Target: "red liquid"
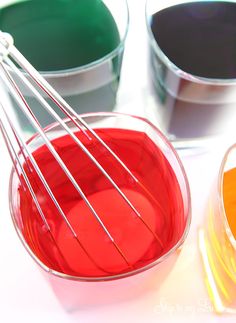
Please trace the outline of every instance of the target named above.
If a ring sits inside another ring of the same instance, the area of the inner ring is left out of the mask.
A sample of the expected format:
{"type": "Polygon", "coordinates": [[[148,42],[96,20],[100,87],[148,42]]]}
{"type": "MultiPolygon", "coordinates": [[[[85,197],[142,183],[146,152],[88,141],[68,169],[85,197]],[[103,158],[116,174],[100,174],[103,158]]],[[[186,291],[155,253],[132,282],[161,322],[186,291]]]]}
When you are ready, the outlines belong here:
{"type": "Polygon", "coordinates": [[[112,156],[94,139],[90,141],[79,131],[77,135],[90,151],[107,171],[138,211],[147,225],[143,223],[91,161],[80,149],[68,135],[52,140],[53,145],[71,172],[116,243],[119,249],[113,244],[96,219],[46,147],[42,146],[34,151],[34,156],[49,185],[77,235],[79,239],[75,238],[62,218],[35,172],[30,172],[26,164],[25,169],[36,194],[41,207],[51,229],[51,234],[46,228],[29,192],[25,192],[16,175],[13,179],[13,205],[16,221],[27,243],[36,256],[48,267],[59,272],[84,277],[100,277],[119,274],[143,267],[157,259],[173,247],[183,234],[186,224],[186,220],[180,188],[175,175],[169,163],[159,149],[144,133],[135,131],[115,129],[98,129],[97,133],[106,142],[128,167],[140,182],[135,182],[112,156]]]}

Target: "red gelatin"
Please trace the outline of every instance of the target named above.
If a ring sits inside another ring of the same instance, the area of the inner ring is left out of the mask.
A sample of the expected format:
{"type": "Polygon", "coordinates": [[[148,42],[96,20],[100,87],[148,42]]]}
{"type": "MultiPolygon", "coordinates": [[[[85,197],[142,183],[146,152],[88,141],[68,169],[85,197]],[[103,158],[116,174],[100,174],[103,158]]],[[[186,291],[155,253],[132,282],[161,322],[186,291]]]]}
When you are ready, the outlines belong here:
{"type": "Polygon", "coordinates": [[[169,251],[181,238],[185,230],[187,218],[184,209],[180,187],[173,169],[161,151],[145,133],[131,130],[107,129],[96,129],[97,133],[121,159],[139,181],[134,180],[96,139],[90,140],[80,131],[76,132],[77,136],[100,163],[141,215],[141,219],[130,207],[101,172],[68,135],[52,140],[52,144],[74,177],[113,239],[113,243],[104,229],[83,200],[45,145],[35,150],[33,155],[66,217],[76,233],[77,239],[73,234],[52,201],[35,171],[32,171],[30,162],[23,164],[51,231],[48,231],[28,190],[23,178],[20,183],[15,173],[13,180],[13,191],[16,195],[14,206],[14,216],[26,242],[38,259],[51,269],[59,272],[78,277],[104,277],[117,275],[141,268],[151,263],[169,251]]]}

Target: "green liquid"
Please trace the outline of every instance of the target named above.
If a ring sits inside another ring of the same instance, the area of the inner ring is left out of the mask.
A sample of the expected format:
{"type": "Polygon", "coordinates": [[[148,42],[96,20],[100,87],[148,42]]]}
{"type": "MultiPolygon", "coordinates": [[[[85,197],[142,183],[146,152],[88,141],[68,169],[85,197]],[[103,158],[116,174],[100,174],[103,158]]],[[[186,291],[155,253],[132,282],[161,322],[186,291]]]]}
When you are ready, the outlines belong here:
{"type": "MultiPolygon", "coordinates": [[[[97,111],[111,111],[115,107],[123,54],[123,46],[119,47],[115,56],[109,57],[102,65],[96,64],[93,69],[85,69],[81,72],[74,70],[72,74],[68,73],[63,74],[63,70],[80,67],[91,63],[103,58],[117,48],[121,41],[116,23],[111,13],[101,0],[31,0],[17,2],[0,9],[0,29],[11,34],[14,38],[15,45],[37,70],[45,72],[45,77],[65,99],[78,114],[97,111]],[[53,79],[46,74],[54,71],[62,71],[63,79],[55,73],[53,79]],[[74,72],[78,73],[78,79],[71,76],[74,72]]],[[[48,113],[43,110],[41,104],[33,97],[23,89],[22,91],[31,108],[43,127],[55,121],[48,113]]],[[[35,130],[13,99],[13,108],[19,124],[27,135],[31,135],[35,130]]],[[[65,117],[64,113],[59,113],[61,117],[65,117]]],[[[58,111],[58,107],[52,107],[58,111]]]]}
{"type": "Polygon", "coordinates": [[[119,45],[120,41],[119,33],[115,22],[110,12],[104,4],[104,3],[98,0],[33,0],[29,1],[22,1],[0,9],[0,29],[10,33],[14,38],[16,46],[35,68],[41,71],[54,71],[73,68],[91,63],[105,56],[111,52],[119,45]]]}

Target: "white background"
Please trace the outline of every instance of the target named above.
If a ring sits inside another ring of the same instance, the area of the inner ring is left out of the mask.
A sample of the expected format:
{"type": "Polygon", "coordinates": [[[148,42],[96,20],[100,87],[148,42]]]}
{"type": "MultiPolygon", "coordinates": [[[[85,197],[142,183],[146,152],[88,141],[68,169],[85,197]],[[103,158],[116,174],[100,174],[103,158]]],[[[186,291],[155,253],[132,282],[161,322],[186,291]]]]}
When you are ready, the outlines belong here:
{"type": "MultiPolygon", "coordinates": [[[[132,322],[186,322],[219,323],[235,322],[235,316],[218,316],[213,313],[204,284],[204,276],[201,265],[197,245],[197,230],[202,223],[206,214],[205,210],[213,180],[217,175],[220,162],[226,149],[227,144],[222,142],[215,145],[208,150],[196,153],[197,152],[180,153],[183,162],[190,182],[192,199],[192,225],[186,242],[175,266],[168,277],[159,288],[128,301],[122,301],[108,305],[82,307],[72,313],[67,312],[59,303],[50,286],[24,249],[18,238],[11,222],[8,205],[8,183],[11,164],[0,136],[0,207],[1,211],[0,218],[0,322],[7,323],[55,322],[60,323],[89,322],[132,322]]],[[[129,0],[131,14],[130,29],[128,37],[121,81],[118,110],[143,115],[149,105],[153,105],[147,82],[147,41],[144,18],[144,0],[129,0]]],[[[158,275],[158,267],[155,274],[158,275]]]]}

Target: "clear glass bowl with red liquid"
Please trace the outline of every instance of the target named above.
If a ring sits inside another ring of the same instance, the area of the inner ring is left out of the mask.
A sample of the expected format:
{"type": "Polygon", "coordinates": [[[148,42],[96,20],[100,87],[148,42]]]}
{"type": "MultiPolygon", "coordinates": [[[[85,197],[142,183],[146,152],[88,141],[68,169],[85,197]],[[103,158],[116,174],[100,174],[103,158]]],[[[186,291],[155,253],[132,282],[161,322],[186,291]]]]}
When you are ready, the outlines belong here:
{"type": "MultiPolygon", "coordinates": [[[[171,268],[188,233],[191,219],[190,192],[185,172],[180,160],[172,146],[158,129],[148,121],[142,118],[118,113],[95,113],[81,116],[117,155],[133,174],[136,180],[134,180],[104,147],[94,139],[88,137],[69,120],[65,122],[109,174],[140,214],[142,221],[125,202],[100,171],[58,124],[50,125],[45,131],[56,150],[71,172],[126,258],[126,262],[105,233],[98,222],[46,147],[39,135],[33,136],[28,142],[28,146],[47,182],[77,235],[78,239],[74,237],[53,203],[29,161],[23,165],[51,231],[47,230],[29,192],[25,187],[23,178],[21,182],[13,169],[10,180],[10,206],[12,218],[17,232],[24,246],[36,263],[46,272],[57,288],[60,282],[64,287],[59,289],[65,293],[68,287],[64,284],[70,284],[76,293],[79,282],[94,282],[115,281],[119,278],[127,278],[144,271],[156,265],[155,271],[156,279],[159,275],[162,282],[161,264],[166,275],[171,268]],[[148,225],[144,225],[143,219],[148,225]]],[[[90,290],[91,285],[86,290],[90,290]]]]}

